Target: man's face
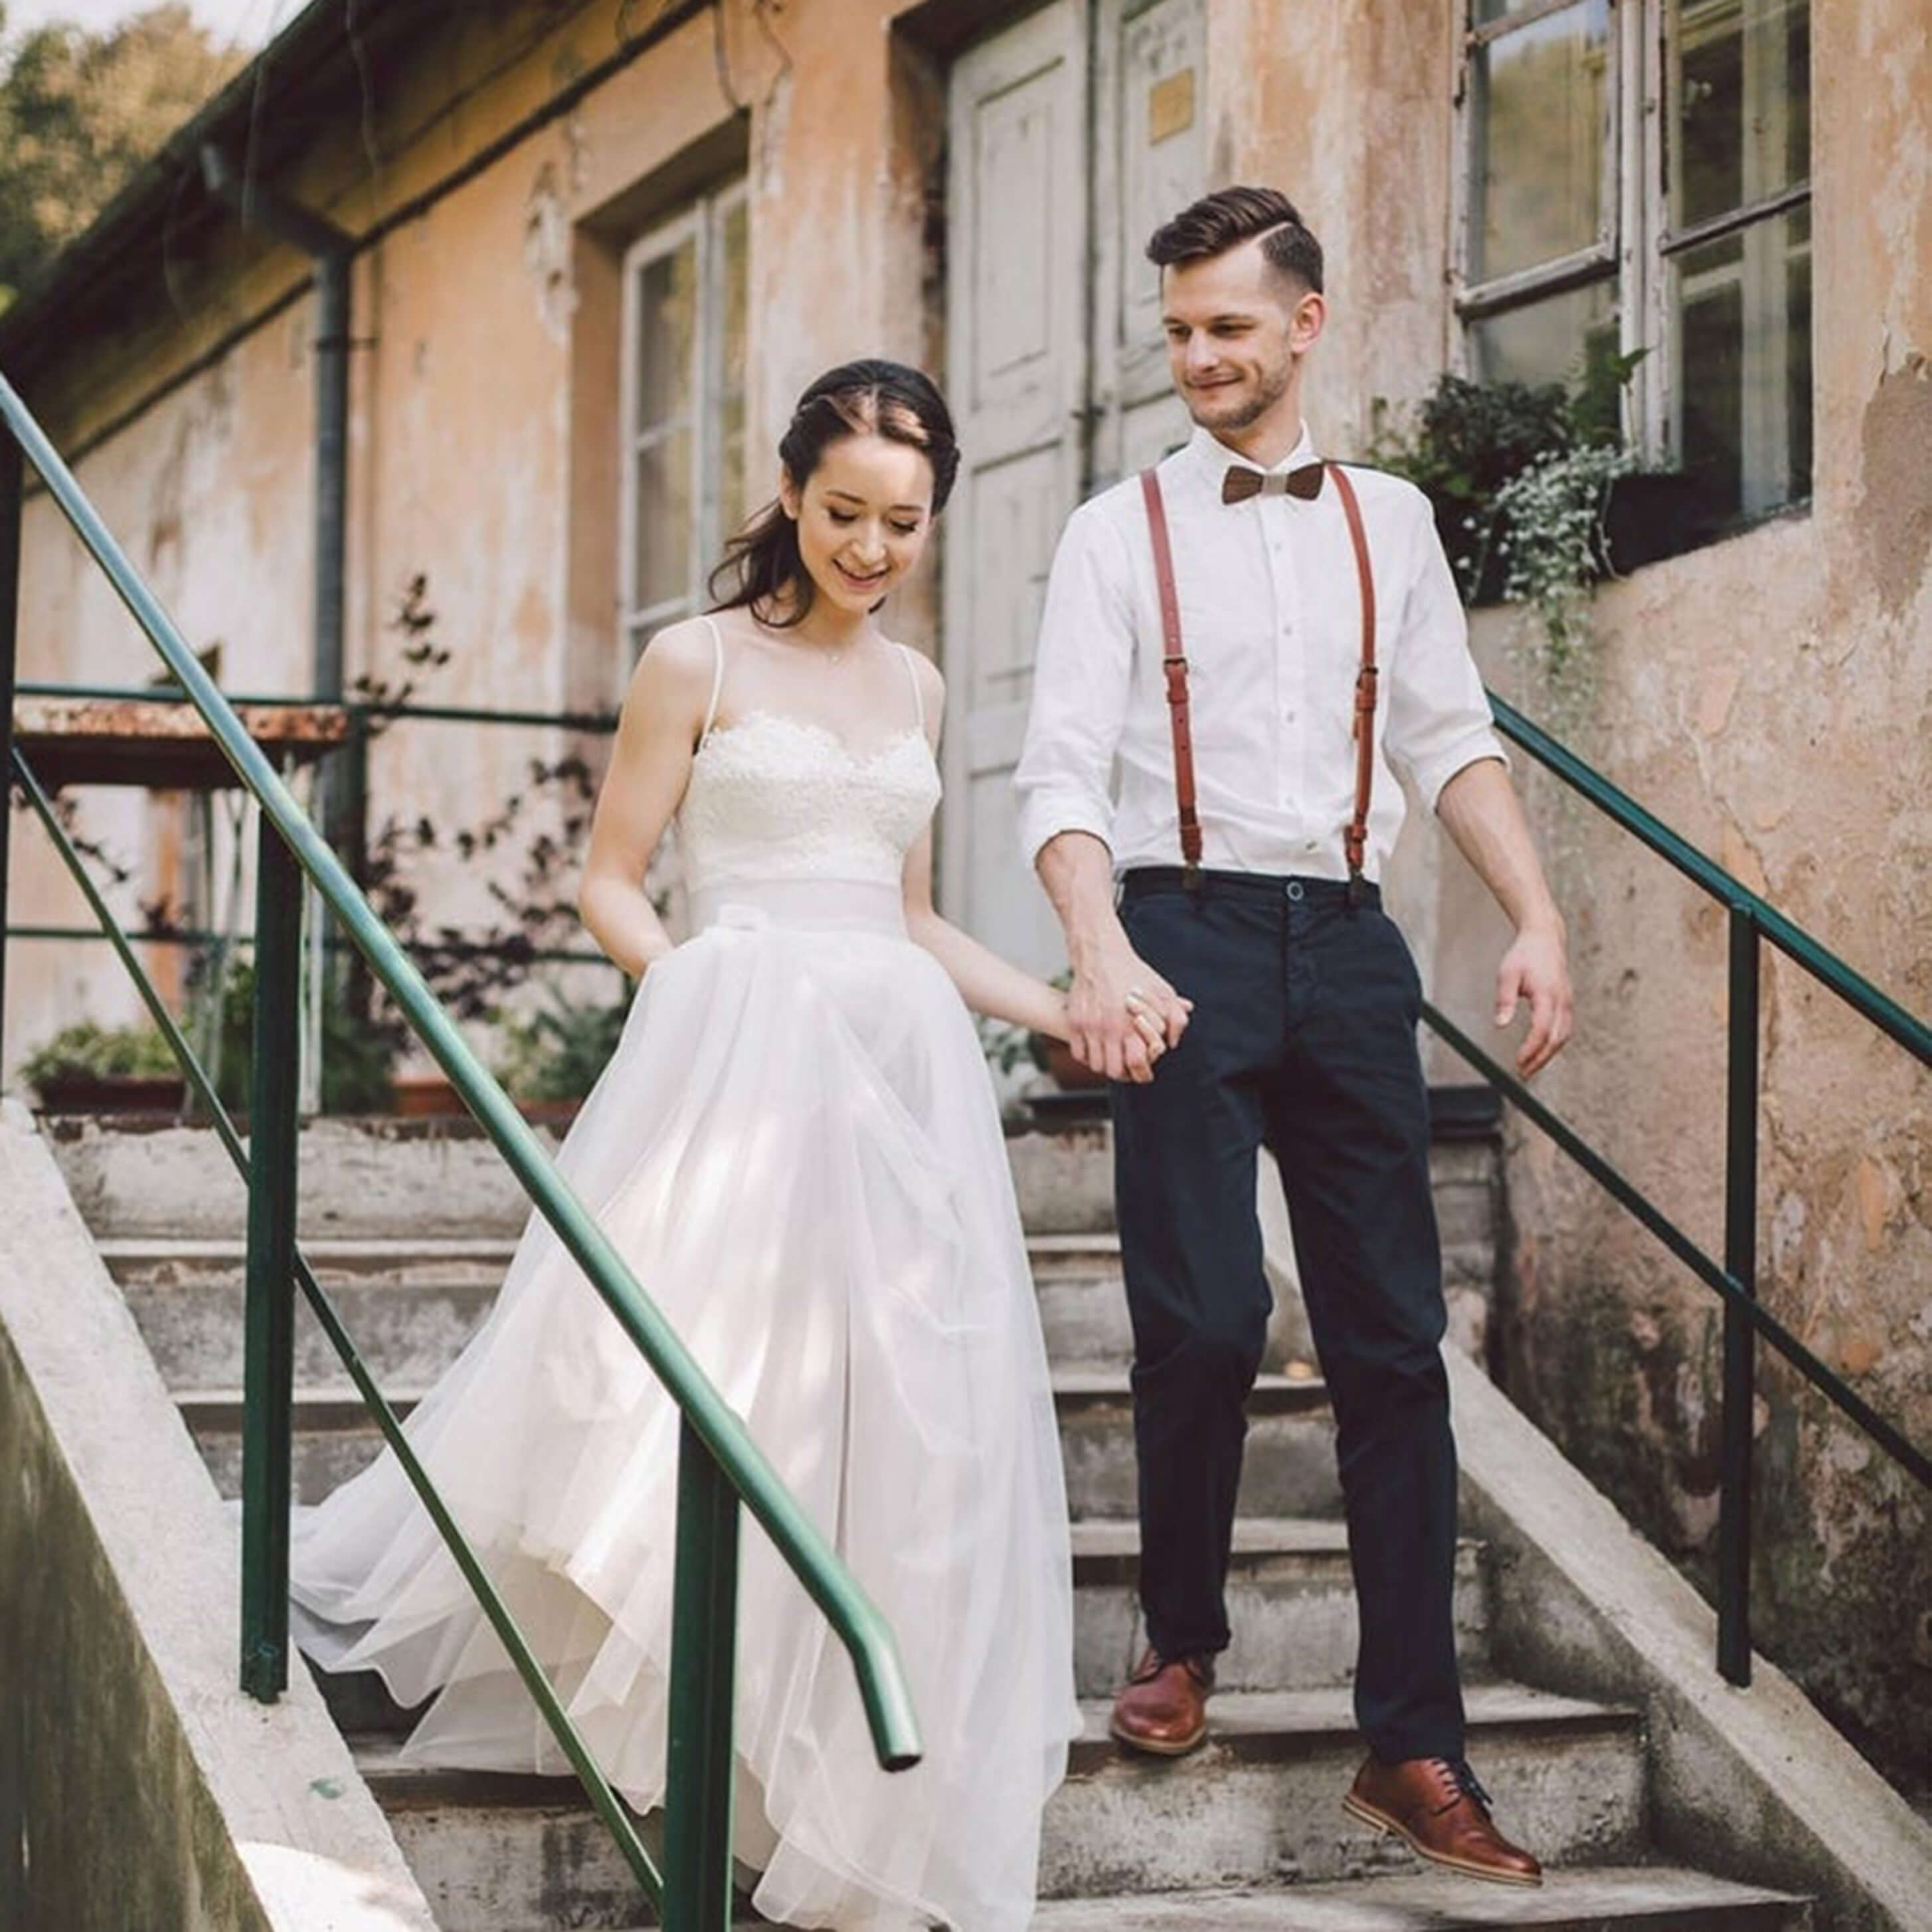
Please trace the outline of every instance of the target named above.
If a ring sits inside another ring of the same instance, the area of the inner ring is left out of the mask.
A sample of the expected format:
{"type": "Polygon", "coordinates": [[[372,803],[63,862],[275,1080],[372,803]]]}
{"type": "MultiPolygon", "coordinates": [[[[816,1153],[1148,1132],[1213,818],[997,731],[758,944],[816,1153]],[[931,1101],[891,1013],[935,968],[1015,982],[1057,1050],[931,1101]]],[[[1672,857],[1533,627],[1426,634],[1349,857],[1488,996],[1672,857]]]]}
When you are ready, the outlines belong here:
{"type": "Polygon", "coordinates": [[[1325,310],[1321,298],[1284,275],[1266,260],[1257,237],[1216,256],[1163,270],[1163,316],[1171,372],[1176,389],[1196,423],[1222,438],[1299,422],[1298,362],[1319,332],[1325,310]]]}

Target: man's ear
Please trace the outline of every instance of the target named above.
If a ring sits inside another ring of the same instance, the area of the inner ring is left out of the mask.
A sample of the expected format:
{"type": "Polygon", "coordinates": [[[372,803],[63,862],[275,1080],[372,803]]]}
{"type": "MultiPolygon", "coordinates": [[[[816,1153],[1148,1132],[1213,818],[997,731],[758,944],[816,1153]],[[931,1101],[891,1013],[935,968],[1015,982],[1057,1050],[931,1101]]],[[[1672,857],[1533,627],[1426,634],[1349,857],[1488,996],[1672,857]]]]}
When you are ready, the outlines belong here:
{"type": "Polygon", "coordinates": [[[1309,290],[1300,297],[1291,312],[1289,327],[1289,347],[1298,356],[1306,353],[1318,337],[1326,321],[1326,304],[1321,293],[1309,290]]]}

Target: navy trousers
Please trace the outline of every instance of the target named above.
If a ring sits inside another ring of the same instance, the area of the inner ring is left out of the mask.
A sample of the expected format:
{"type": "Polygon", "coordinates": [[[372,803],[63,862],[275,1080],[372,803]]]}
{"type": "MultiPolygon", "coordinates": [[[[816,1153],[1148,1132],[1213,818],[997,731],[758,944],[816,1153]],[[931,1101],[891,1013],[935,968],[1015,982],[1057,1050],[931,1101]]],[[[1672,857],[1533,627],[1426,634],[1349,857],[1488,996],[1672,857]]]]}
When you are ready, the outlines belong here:
{"type": "Polygon", "coordinates": [[[1332,1401],[1360,1628],[1354,1709],[1372,1750],[1385,1760],[1462,1755],[1464,1724],[1453,1625],[1456,1472],[1440,1342],[1446,1325],[1430,1172],[1427,1100],[1414,1035],[1421,992],[1408,946],[1370,886],[1355,906],[1336,882],[1210,872],[1190,891],[1175,868],[1128,873],[1120,913],[1136,952],[1196,1004],[1188,1030],[1147,1084],[1114,1084],[1117,1202],[1136,1355],[1132,1372],[1142,1538],[1140,1590],[1148,1642],[1166,1658],[1221,1651],[1229,1641],[1224,1593],[1246,1425],[1244,1405],[1259,1366],[1271,1305],[1256,1210],[1257,1149],[1269,1147],[1282,1171],[1310,1328],[1332,1401]]]}

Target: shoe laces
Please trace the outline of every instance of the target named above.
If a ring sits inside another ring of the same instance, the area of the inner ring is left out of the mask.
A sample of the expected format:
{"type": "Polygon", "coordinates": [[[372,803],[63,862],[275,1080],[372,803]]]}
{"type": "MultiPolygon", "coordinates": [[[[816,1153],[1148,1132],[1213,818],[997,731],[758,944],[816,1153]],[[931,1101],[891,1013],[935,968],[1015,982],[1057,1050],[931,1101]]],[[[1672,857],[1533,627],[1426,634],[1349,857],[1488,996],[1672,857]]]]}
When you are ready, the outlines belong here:
{"type": "Polygon", "coordinates": [[[1459,1796],[1466,1796],[1480,1805],[1486,1813],[1493,1811],[1493,1801],[1476,1775],[1466,1759],[1435,1760],[1444,1768],[1459,1796]]]}

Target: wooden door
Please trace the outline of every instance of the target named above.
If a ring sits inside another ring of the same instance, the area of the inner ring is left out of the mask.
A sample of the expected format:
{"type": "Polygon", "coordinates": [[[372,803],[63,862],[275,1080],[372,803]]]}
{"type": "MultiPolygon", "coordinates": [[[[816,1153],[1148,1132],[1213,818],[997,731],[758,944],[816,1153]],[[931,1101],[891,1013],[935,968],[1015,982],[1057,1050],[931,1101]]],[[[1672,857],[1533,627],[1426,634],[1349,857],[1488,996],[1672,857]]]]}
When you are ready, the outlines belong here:
{"type": "Polygon", "coordinates": [[[964,452],[946,538],[945,650],[950,694],[941,873],[950,914],[994,949],[1043,971],[1056,968],[1064,956],[1056,920],[1019,856],[1011,776],[1024,730],[1041,601],[1056,539],[1083,483],[1080,415],[1085,394],[1086,73],[1084,12],[1076,0],[1054,3],[966,52],[956,64],[950,83],[949,392],[964,452]]]}
{"type": "Polygon", "coordinates": [[[1203,0],[1057,0],[963,54],[950,78],[948,388],[965,453],[946,535],[945,657],[950,694],[940,880],[947,911],[993,947],[1042,971],[1065,959],[1058,921],[1018,851],[1012,776],[1025,726],[1041,604],[1054,549],[1066,516],[1083,496],[1185,438],[1187,419],[1168,388],[1154,273],[1142,254],[1148,233],[1204,186],[1203,0]]]}

